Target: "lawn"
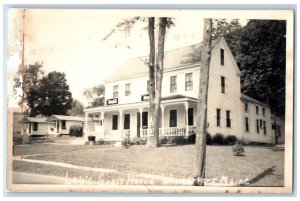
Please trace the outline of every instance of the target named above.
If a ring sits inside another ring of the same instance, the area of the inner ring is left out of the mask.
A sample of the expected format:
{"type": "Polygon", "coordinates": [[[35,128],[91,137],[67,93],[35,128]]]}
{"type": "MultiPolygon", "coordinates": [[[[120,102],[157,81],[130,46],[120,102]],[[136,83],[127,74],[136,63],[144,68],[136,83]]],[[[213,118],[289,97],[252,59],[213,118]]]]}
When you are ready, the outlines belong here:
{"type": "MultiPolygon", "coordinates": [[[[157,149],[149,149],[144,146],[132,146],[128,148],[105,146],[73,146],[52,145],[50,144],[46,145],[34,144],[32,145],[18,146],[15,150],[15,155],[22,153],[32,154],[45,153],[44,155],[37,155],[27,156],[26,158],[31,159],[44,160],[68,163],[75,165],[99,168],[116,169],[124,174],[137,173],[145,173],[157,175],[162,175],[180,178],[190,178],[193,166],[194,152],[194,145],[174,146],[155,148],[157,149]],[[54,154],[46,154],[50,152],[54,154]]],[[[245,146],[245,156],[233,156],[231,146],[207,146],[206,178],[217,178],[218,180],[226,178],[236,180],[248,180],[251,186],[284,186],[284,151],[271,148],[273,147],[253,146],[245,146]]],[[[54,172],[48,167],[46,172],[41,166],[36,173],[60,176],[65,174],[66,170],[59,170],[53,167],[54,172]]],[[[14,171],[34,172],[35,168],[28,164],[22,165],[14,163],[14,171]]],[[[89,174],[93,178],[97,176],[92,173],[83,172],[79,173],[76,174],[89,174]]],[[[77,173],[70,170],[72,176],[77,173]]],[[[115,177],[119,175],[112,175],[115,177]]]]}

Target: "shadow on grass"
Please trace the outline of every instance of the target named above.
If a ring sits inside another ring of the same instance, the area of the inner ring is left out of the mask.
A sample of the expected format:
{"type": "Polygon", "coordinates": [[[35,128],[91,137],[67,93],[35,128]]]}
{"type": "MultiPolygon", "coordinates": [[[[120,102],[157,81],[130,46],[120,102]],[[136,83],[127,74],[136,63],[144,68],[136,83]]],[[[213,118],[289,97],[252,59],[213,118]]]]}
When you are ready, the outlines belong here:
{"type": "MultiPolygon", "coordinates": [[[[249,184],[254,184],[264,178],[265,176],[270,175],[275,171],[275,167],[277,166],[273,166],[265,170],[261,173],[249,181],[249,184]]],[[[246,185],[242,185],[240,186],[244,186],[246,185]]]]}
{"type": "Polygon", "coordinates": [[[246,155],[244,154],[238,154],[240,155],[235,155],[233,156],[240,157],[246,157],[246,155]]]}
{"type": "Polygon", "coordinates": [[[268,149],[272,150],[274,152],[281,152],[285,151],[285,148],[283,147],[279,147],[273,146],[275,147],[265,147],[268,149]]]}

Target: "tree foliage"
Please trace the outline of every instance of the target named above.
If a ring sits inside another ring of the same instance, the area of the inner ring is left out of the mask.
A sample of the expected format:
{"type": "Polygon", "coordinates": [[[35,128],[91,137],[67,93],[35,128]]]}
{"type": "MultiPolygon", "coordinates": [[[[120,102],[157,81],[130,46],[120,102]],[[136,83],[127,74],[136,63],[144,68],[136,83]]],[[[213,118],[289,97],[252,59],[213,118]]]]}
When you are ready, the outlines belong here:
{"type": "Polygon", "coordinates": [[[285,107],[285,88],[286,40],[286,21],[280,20],[249,20],[246,26],[242,27],[235,20],[231,22],[224,22],[224,20],[216,20],[215,27],[214,37],[220,36],[224,36],[234,56],[241,71],[241,82],[242,92],[252,97],[264,102],[270,105],[273,113],[280,115],[284,115],[285,107]]]}
{"type": "Polygon", "coordinates": [[[28,95],[28,99],[30,100],[28,105],[31,109],[30,116],[34,116],[39,115],[49,116],[53,114],[66,115],[69,109],[71,109],[72,103],[72,95],[69,90],[69,86],[65,77],[65,73],[55,72],[51,72],[46,76],[44,76],[39,82],[39,86],[29,91],[28,95]]]}
{"type": "Polygon", "coordinates": [[[83,104],[79,101],[75,99],[73,99],[71,108],[68,112],[69,115],[74,116],[79,116],[84,114],[84,108],[83,104]]]}
{"type": "Polygon", "coordinates": [[[137,21],[148,22],[148,27],[144,30],[148,30],[149,42],[149,62],[145,62],[149,68],[149,103],[150,107],[149,118],[149,132],[147,138],[147,147],[155,147],[159,146],[159,122],[161,94],[163,71],[164,48],[166,29],[171,27],[175,25],[173,18],[161,17],[156,18],[152,17],[144,18],[146,17],[132,17],[124,20],[116,25],[114,29],[108,34],[107,34],[103,40],[107,40],[113,34],[118,31],[125,32],[126,35],[129,35],[130,31],[132,30],[133,26],[137,21]]]}
{"type": "Polygon", "coordinates": [[[102,84],[100,84],[95,86],[87,88],[84,90],[83,94],[86,98],[88,101],[88,107],[94,107],[103,106],[105,101],[105,86],[102,84]]]}
{"type": "Polygon", "coordinates": [[[33,104],[28,96],[29,91],[33,90],[37,90],[38,85],[41,78],[44,74],[44,73],[43,69],[42,71],[43,63],[39,62],[35,62],[34,64],[30,64],[23,67],[25,68],[20,68],[17,73],[17,74],[14,78],[14,90],[18,89],[16,88],[21,88],[22,92],[22,94],[20,98],[19,105],[25,108],[25,112],[26,114],[30,113],[30,107],[26,107],[28,106],[26,105],[33,104]]]}

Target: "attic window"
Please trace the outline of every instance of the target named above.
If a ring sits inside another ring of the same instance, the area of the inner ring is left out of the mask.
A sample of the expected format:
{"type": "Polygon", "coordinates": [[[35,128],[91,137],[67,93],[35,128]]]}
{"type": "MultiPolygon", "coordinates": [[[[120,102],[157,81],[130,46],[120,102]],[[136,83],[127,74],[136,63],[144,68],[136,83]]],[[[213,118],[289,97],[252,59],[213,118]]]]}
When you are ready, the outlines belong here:
{"type": "Polygon", "coordinates": [[[220,56],[221,64],[223,67],[224,63],[224,49],[220,49],[220,56]]]}

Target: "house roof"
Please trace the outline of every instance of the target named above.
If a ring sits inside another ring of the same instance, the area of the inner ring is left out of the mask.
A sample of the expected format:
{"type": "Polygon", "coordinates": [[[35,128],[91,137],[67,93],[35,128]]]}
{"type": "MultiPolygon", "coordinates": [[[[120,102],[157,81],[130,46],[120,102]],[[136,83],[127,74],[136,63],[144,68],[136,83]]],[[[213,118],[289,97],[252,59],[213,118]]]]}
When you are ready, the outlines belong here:
{"type": "Polygon", "coordinates": [[[63,120],[76,121],[80,121],[84,122],[85,121],[85,117],[74,116],[60,115],[53,115],[49,117],[48,117],[47,121],[50,122],[48,121],[59,120],[63,120]]]}
{"type": "Polygon", "coordinates": [[[25,122],[33,122],[42,123],[46,123],[47,118],[45,117],[26,117],[25,120],[25,122]]]}
{"type": "MultiPolygon", "coordinates": [[[[201,62],[201,53],[204,47],[203,41],[202,43],[200,43],[184,47],[164,52],[164,70],[180,67],[197,63],[201,62]]],[[[129,59],[124,63],[115,71],[107,77],[106,81],[123,78],[129,76],[137,76],[148,72],[148,64],[149,56],[142,56],[144,57],[133,58],[129,59]]],[[[222,37],[212,41],[212,49],[222,38],[222,37]]]]}
{"type": "Polygon", "coordinates": [[[268,107],[271,107],[265,103],[262,102],[248,96],[244,94],[241,94],[241,100],[243,100],[258,104],[268,107]]]}

